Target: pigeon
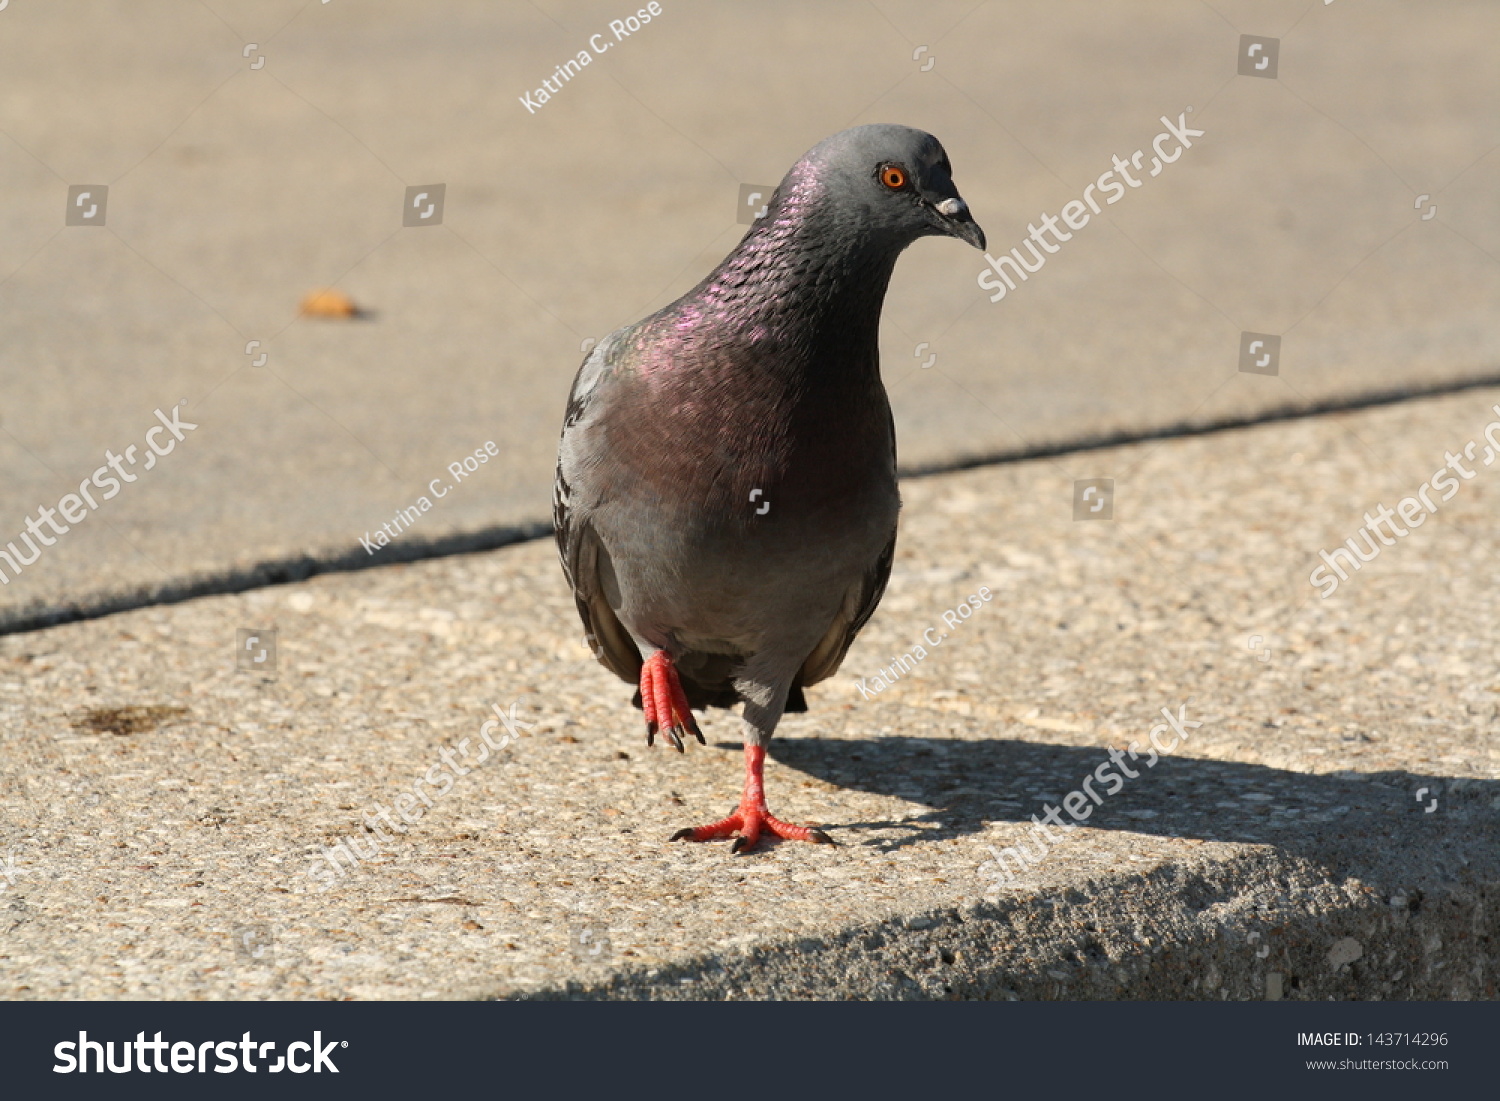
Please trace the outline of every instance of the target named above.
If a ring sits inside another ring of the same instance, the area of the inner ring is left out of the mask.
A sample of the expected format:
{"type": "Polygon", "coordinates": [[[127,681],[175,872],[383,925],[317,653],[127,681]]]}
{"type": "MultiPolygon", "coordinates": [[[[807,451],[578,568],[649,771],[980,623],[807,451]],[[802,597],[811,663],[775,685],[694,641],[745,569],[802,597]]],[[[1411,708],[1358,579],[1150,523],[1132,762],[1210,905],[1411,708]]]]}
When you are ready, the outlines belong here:
{"type": "Polygon", "coordinates": [[[833,675],[880,600],[891,572],[899,509],[893,417],[879,371],[878,334],[882,303],[899,253],[920,237],[950,235],[983,250],[986,238],[954,186],[949,159],[937,138],[918,129],[884,124],[850,128],[818,143],[791,168],[743,239],[701,283],[665,308],[604,338],[588,352],[573,384],[564,415],[553,501],[556,543],[591,650],[601,664],[638,690],[633,703],[644,711],[649,746],[658,734],[680,752],[688,735],[706,744],[692,711],[742,704],[745,780],[738,808],[718,822],[677,831],[670,840],[736,839],[730,853],[751,852],[763,836],[832,844],[823,830],[781,822],[767,808],[763,776],[765,751],[784,712],[806,711],[805,689],[833,675]]]}

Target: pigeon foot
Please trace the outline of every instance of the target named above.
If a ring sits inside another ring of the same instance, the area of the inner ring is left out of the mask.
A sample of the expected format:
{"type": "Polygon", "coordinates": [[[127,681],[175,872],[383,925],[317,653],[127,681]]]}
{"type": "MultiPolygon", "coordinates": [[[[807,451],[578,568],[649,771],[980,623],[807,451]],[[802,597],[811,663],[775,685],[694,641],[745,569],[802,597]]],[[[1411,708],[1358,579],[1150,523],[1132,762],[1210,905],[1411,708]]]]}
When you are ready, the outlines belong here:
{"type": "Polygon", "coordinates": [[[678,674],[668,654],[663,650],[658,650],[643,663],[639,684],[642,706],[647,725],[647,745],[653,745],[655,736],[659,731],[669,743],[680,752],[684,752],[683,735],[690,734],[696,737],[700,744],[707,744],[693,716],[678,674]]]}
{"type": "Polygon", "coordinates": [[[724,819],[708,825],[682,829],[673,834],[670,840],[708,841],[739,835],[731,848],[731,855],[753,850],[765,832],[784,840],[806,841],[821,844],[836,844],[829,836],[819,829],[787,823],[775,818],[769,811],[764,794],[763,781],[764,747],[747,744],[745,748],[746,764],[746,781],[739,807],[724,819]]]}

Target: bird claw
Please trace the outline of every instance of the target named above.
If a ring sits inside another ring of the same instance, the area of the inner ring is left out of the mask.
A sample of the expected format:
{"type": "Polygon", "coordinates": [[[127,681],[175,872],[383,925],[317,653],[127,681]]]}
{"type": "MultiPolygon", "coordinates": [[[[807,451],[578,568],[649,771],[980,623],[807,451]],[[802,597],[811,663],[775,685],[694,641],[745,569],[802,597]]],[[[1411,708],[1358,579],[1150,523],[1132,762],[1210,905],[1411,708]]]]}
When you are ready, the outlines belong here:
{"type": "MultiPolygon", "coordinates": [[[[648,747],[654,745],[654,738],[657,733],[661,733],[665,741],[681,753],[685,753],[684,743],[678,731],[680,727],[672,726],[662,729],[656,722],[650,722],[648,726],[646,740],[648,747]]],[[[706,744],[700,733],[699,738],[700,744],[706,744]]]]}

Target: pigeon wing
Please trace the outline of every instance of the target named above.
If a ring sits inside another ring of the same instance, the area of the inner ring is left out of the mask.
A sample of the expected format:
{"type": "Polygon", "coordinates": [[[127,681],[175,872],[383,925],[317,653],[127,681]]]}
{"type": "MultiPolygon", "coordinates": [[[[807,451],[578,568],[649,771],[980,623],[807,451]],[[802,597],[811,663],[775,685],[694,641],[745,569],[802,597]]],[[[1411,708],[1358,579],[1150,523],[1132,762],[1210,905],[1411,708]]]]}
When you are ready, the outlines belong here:
{"type": "Polygon", "coordinates": [[[603,551],[588,517],[598,494],[590,491],[590,483],[602,474],[588,457],[588,430],[607,396],[629,329],[620,329],[606,337],[587,355],[574,381],[567,406],[554,485],[553,506],[554,531],[564,572],[569,582],[590,648],[599,662],[629,684],[638,682],[642,664],[641,653],[606,599],[600,582],[600,557],[603,551]]]}
{"type": "Polygon", "coordinates": [[[810,686],[828,678],[836,672],[855,638],[872,616],[882,597],[890,576],[896,545],[896,534],[893,530],[890,539],[879,558],[865,575],[859,588],[852,590],[842,609],[823,638],[804,661],[794,684],[794,689],[810,686]]]}

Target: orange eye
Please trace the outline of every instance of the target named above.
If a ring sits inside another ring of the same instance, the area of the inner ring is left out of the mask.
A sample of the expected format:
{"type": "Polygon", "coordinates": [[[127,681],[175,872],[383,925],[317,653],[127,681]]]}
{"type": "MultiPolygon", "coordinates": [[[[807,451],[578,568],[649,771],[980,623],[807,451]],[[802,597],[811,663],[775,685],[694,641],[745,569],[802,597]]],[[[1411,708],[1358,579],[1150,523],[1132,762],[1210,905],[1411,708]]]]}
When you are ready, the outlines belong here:
{"type": "Polygon", "coordinates": [[[880,180],[888,188],[892,190],[899,190],[905,187],[907,183],[907,174],[901,167],[894,165],[887,165],[880,171],[880,180]]]}

